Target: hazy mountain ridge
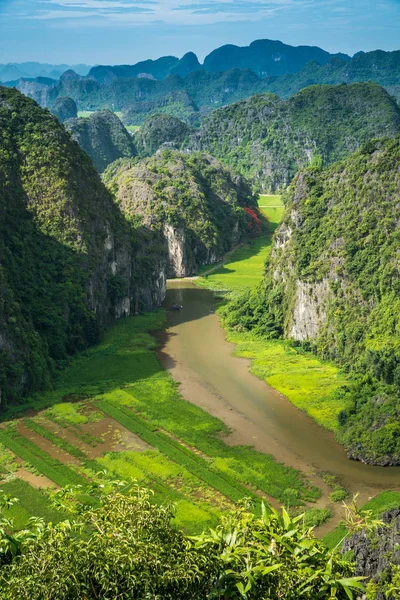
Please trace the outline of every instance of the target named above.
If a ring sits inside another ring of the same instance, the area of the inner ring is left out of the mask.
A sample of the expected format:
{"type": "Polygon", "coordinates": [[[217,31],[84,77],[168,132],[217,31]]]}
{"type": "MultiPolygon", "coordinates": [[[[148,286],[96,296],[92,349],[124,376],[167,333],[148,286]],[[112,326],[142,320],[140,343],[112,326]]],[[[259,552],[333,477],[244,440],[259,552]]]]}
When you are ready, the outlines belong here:
{"type": "Polygon", "coordinates": [[[223,47],[213,52],[205,61],[211,67],[207,70],[201,66],[193,53],[188,53],[180,60],[175,57],[164,57],[155,61],[143,61],[137,65],[101,66],[93,68],[87,77],[83,77],[69,70],[56,82],[44,79],[11,81],[8,85],[15,87],[45,107],[51,107],[59,97],[72,97],[82,112],[106,109],[123,112],[123,121],[131,125],[141,125],[148,116],[161,112],[180,118],[191,124],[199,125],[203,117],[215,109],[263,92],[277,93],[281,98],[288,98],[303,88],[315,84],[334,84],[373,81],[383,86],[399,100],[400,96],[400,51],[386,52],[378,50],[366,53],[359,52],[351,59],[345,55],[331,55],[317,48],[284,46],[292,59],[284,61],[272,59],[284,73],[267,76],[261,61],[266,60],[264,47],[281,47],[280,43],[261,40],[245,48],[223,47]],[[218,56],[222,57],[220,61],[220,71],[213,68],[218,62],[218,56]],[[296,50],[301,58],[295,60],[296,54],[296,50]],[[304,62],[306,54],[310,60],[304,62]]]}
{"type": "Polygon", "coordinates": [[[25,62],[21,63],[14,63],[0,64],[0,82],[8,82],[12,80],[16,80],[22,78],[28,78],[47,77],[57,79],[68,69],[72,69],[81,75],[87,75],[91,67],[85,64],[77,64],[73,65],[61,64],[51,64],[35,62],[25,62]]]}
{"type": "Polygon", "coordinates": [[[89,71],[88,76],[101,83],[109,82],[113,78],[137,77],[140,73],[146,73],[158,79],[163,79],[169,74],[178,74],[184,76],[190,72],[202,70],[212,73],[232,70],[236,68],[253,70],[259,77],[274,76],[288,73],[297,72],[313,59],[323,65],[333,56],[339,56],[345,60],[350,60],[349,56],[343,54],[333,55],[317,47],[309,46],[290,46],[279,41],[267,40],[257,40],[246,46],[226,45],[216,49],[206,56],[202,65],[193,52],[189,52],[180,59],[170,56],[152,60],[142,61],[134,65],[96,66],[89,71]]]}

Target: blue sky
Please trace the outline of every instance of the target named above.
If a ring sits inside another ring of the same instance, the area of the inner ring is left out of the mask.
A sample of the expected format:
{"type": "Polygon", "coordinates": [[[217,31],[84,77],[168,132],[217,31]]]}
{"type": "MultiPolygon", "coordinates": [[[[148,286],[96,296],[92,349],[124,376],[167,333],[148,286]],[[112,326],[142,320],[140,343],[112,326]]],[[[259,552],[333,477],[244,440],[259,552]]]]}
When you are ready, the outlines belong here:
{"type": "Polygon", "coordinates": [[[342,51],[352,54],[359,50],[383,49],[388,50],[400,49],[400,0],[136,0],[0,0],[0,63],[37,60],[42,62],[104,64],[133,63],[139,60],[170,54],[180,56],[192,49],[202,58],[214,48],[227,43],[244,45],[261,38],[277,39],[293,45],[307,44],[320,46],[332,52],[342,51]]]}

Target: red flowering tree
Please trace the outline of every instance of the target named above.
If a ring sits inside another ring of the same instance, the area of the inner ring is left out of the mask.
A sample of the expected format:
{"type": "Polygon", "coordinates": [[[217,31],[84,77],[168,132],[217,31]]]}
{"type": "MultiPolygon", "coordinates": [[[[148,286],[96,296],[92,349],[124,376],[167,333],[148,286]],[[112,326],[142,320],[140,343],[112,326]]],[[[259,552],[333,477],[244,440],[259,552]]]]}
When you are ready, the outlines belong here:
{"type": "Polygon", "coordinates": [[[261,220],[255,210],[249,207],[245,207],[244,210],[246,213],[248,221],[248,229],[250,234],[256,236],[254,235],[259,235],[261,232],[261,220]]]}

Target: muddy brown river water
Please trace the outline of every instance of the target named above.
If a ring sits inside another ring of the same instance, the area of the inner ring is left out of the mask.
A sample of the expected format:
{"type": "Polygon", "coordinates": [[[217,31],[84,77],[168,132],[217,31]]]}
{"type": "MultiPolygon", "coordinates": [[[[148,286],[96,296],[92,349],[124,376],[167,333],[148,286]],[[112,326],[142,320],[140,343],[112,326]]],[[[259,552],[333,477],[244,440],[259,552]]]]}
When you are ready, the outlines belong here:
{"type": "Polygon", "coordinates": [[[165,304],[166,309],[177,303],[184,307],[181,311],[169,311],[169,328],[160,335],[159,358],[162,364],[181,385],[181,392],[184,398],[223,420],[233,432],[227,439],[228,443],[253,445],[259,450],[273,455],[278,461],[301,470],[309,476],[321,487],[321,481],[315,474],[324,471],[330,471],[338,475],[346,487],[353,493],[360,492],[360,502],[364,502],[383,490],[400,489],[400,467],[375,467],[348,460],[344,449],[335,442],[333,435],[316,424],[312,419],[292,405],[287,399],[249,372],[250,361],[232,356],[234,346],[225,340],[225,333],[219,324],[215,311],[217,300],[211,291],[199,288],[187,280],[174,280],[169,283],[165,304]]]}

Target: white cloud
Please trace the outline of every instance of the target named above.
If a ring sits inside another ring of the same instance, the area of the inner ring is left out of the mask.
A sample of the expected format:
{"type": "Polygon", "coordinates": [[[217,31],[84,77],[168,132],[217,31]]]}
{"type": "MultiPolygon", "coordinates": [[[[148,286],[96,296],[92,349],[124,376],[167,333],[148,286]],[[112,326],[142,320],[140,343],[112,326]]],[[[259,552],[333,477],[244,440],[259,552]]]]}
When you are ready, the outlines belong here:
{"type": "Polygon", "coordinates": [[[24,5],[24,12],[20,14],[20,18],[51,20],[72,20],[76,22],[82,19],[87,23],[88,18],[93,17],[99,25],[102,21],[122,25],[153,23],[156,19],[165,23],[178,25],[193,24],[210,24],[221,21],[253,21],[270,16],[295,6],[313,4],[318,0],[36,0],[36,2],[25,0],[24,5]]]}

